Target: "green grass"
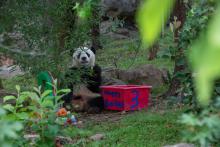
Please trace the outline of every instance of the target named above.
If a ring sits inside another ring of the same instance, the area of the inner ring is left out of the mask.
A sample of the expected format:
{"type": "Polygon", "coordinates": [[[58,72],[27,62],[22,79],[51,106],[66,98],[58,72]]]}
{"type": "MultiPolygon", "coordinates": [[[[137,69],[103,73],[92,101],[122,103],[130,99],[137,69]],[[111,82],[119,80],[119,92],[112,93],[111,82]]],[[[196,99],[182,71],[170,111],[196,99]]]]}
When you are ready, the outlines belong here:
{"type": "Polygon", "coordinates": [[[14,92],[16,91],[15,86],[16,85],[22,86],[21,87],[21,89],[22,91],[27,90],[32,90],[33,87],[35,86],[35,87],[37,86],[37,82],[35,78],[36,77],[31,76],[33,75],[27,74],[23,74],[25,75],[21,75],[6,79],[4,79],[2,80],[4,88],[4,89],[8,90],[6,91],[14,92]]]}
{"type": "MultiPolygon", "coordinates": [[[[147,48],[142,48],[144,47],[140,46],[140,41],[138,41],[138,38],[123,39],[119,40],[114,40],[110,38],[102,39],[103,49],[97,51],[97,60],[96,60],[100,65],[104,67],[109,66],[113,66],[118,65],[116,66],[120,69],[128,69],[134,67],[135,67],[146,64],[152,64],[159,68],[164,68],[170,71],[172,71],[174,66],[174,64],[172,60],[168,57],[169,58],[157,58],[151,61],[148,60],[148,52],[147,48]]],[[[164,52],[169,54],[170,49],[172,43],[173,46],[172,34],[167,29],[164,35],[165,37],[159,41],[160,52],[164,52]]]]}
{"type": "Polygon", "coordinates": [[[170,59],[166,58],[168,59],[161,58],[150,61],[147,60],[148,56],[148,50],[142,48],[138,49],[137,50],[138,42],[135,40],[130,39],[132,40],[120,40],[118,41],[116,40],[111,43],[106,45],[103,50],[98,50],[97,53],[97,63],[104,67],[109,66],[115,66],[115,63],[119,69],[127,69],[141,65],[148,64],[152,64],[159,68],[165,68],[171,71],[173,68],[173,63],[170,59]]]}
{"type": "Polygon", "coordinates": [[[181,115],[182,111],[168,111],[164,113],[154,112],[135,112],[131,115],[126,116],[125,118],[118,122],[111,123],[107,122],[104,122],[100,124],[94,124],[90,122],[88,126],[85,129],[85,133],[81,130],[73,130],[71,136],[78,138],[76,144],[69,146],[90,146],[94,147],[99,146],[117,146],[121,147],[128,146],[132,146],[143,147],[141,146],[150,147],[160,147],[164,145],[177,143],[181,141],[181,130],[184,127],[177,123],[178,117],[181,115]],[[95,141],[87,140],[89,136],[96,134],[97,133],[103,133],[106,135],[104,140],[99,141],[95,141]]]}

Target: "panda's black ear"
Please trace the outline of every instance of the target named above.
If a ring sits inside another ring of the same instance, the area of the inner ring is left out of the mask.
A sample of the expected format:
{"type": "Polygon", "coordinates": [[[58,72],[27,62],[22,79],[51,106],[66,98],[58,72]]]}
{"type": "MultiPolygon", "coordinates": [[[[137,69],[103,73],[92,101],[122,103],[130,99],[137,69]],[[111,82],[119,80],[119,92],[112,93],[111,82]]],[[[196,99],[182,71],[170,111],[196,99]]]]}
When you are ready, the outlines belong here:
{"type": "Polygon", "coordinates": [[[94,54],[96,54],[96,50],[92,45],[91,50],[94,54]]]}

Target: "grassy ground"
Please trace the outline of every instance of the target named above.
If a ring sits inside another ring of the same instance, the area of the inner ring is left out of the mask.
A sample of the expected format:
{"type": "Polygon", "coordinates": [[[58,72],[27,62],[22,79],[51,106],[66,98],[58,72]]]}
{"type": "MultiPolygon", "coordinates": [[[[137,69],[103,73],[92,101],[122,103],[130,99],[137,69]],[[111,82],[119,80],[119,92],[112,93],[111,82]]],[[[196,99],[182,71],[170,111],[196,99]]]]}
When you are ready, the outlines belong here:
{"type": "Polygon", "coordinates": [[[69,145],[70,146],[116,146],[122,147],[126,146],[149,147],[160,147],[164,145],[177,143],[181,141],[181,131],[183,127],[176,122],[181,114],[182,110],[175,111],[171,110],[172,111],[160,112],[150,112],[152,111],[147,112],[141,111],[143,112],[134,112],[134,113],[124,117],[123,119],[117,122],[112,123],[104,122],[100,124],[88,123],[84,130],[80,129],[80,130],[76,129],[71,131],[69,130],[66,132],[73,132],[69,135],[74,138],[78,138],[75,144],[69,145]],[[105,138],[100,141],[92,141],[88,139],[88,137],[97,133],[101,133],[105,134],[105,138]]]}
{"type": "MultiPolygon", "coordinates": [[[[170,71],[172,71],[173,67],[173,62],[168,58],[156,58],[155,60],[149,61],[147,60],[148,56],[148,52],[147,48],[139,47],[139,43],[140,42],[135,39],[128,39],[126,40],[117,40],[106,42],[103,50],[98,50],[97,53],[97,61],[100,65],[104,67],[109,66],[113,66],[113,67],[117,66],[117,68],[122,69],[127,69],[141,65],[146,64],[152,64],[159,68],[164,68],[170,71]]],[[[159,46],[163,47],[163,42],[159,44],[162,44],[162,45],[159,46]]]]}
{"type": "Polygon", "coordinates": [[[24,74],[26,75],[21,75],[7,79],[3,79],[2,81],[4,86],[4,90],[5,89],[10,92],[14,92],[15,90],[15,85],[17,85],[21,86],[21,90],[23,91],[24,90],[32,90],[33,88],[33,86],[37,86],[37,83],[36,78],[29,74],[24,74]]]}
{"type": "Polygon", "coordinates": [[[101,40],[103,46],[103,49],[97,51],[97,61],[100,65],[105,67],[108,66],[116,66],[121,69],[127,69],[141,65],[146,64],[152,64],[160,68],[164,68],[172,72],[174,65],[173,61],[170,58],[172,51],[175,46],[173,42],[173,38],[172,34],[168,28],[164,33],[162,38],[158,42],[159,47],[158,56],[159,57],[154,60],[150,61],[147,60],[148,56],[148,49],[142,46],[141,45],[140,39],[138,36],[133,38],[125,39],[119,39],[117,40],[112,38],[106,37],[108,38],[102,37],[101,40]],[[162,57],[166,57],[167,58],[162,58],[162,57]]]}

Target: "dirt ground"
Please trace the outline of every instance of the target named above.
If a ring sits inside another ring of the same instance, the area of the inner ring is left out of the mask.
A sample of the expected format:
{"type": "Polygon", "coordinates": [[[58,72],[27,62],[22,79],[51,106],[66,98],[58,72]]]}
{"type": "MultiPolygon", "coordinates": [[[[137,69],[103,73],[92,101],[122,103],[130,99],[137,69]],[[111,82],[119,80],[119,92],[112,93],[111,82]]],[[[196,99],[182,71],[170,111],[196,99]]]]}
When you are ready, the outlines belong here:
{"type": "MultiPolygon", "coordinates": [[[[83,124],[87,122],[92,122],[96,124],[96,123],[98,124],[104,122],[115,122],[119,121],[124,117],[130,115],[137,111],[115,111],[105,110],[100,113],[96,114],[81,113],[77,113],[77,118],[78,120],[83,122],[83,124]]],[[[150,110],[154,110],[157,111],[158,109],[161,110],[161,107],[158,101],[150,101],[148,109],[146,109],[146,111],[150,109],[150,110]]],[[[10,93],[2,89],[0,91],[0,104],[3,103],[3,97],[7,95],[15,95],[12,93],[10,93]]]]}
{"type": "MultiPolygon", "coordinates": [[[[136,112],[139,111],[115,111],[105,110],[100,113],[96,114],[79,113],[77,115],[78,120],[86,123],[87,122],[92,122],[96,124],[98,124],[104,122],[117,122],[121,120],[123,118],[127,116],[131,115],[136,112]]],[[[142,111],[150,111],[148,110],[155,111],[163,110],[164,105],[162,103],[154,102],[151,101],[147,109],[141,110],[142,111]]]]}
{"type": "Polygon", "coordinates": [[[97,114],[92,114],[80,113],[78,117],[78,120],[84,122],[91,122],[99,124],[99,123],[106,122],[115,122],[119,121],[124,117],[128,115],[130,115],[134,112],[129,112],[121,111],[123,112],[113,111],[108,111],[106,110],[101,113],[97,114]]]}

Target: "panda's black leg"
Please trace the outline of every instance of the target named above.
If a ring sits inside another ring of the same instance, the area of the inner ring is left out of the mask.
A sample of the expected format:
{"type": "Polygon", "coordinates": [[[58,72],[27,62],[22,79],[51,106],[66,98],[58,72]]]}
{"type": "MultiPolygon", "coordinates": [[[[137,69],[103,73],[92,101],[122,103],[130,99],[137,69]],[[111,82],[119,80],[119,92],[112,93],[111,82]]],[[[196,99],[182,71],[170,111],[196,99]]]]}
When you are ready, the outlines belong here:
{"type": "Polygon", "coordinates": [[[64,95],[64,96],[60,99],[64,101],[64,104],[70,104],[73,98],[73,92],[72,91],[64,95]]]}
{"type": "Polygon", "coordinates": [[[96,97],[98,98],[94,98],[88,101],[88,107],[89,105],[88,113],[100,113],[104,108],[104,101],[102,97],[96,97]]]}

